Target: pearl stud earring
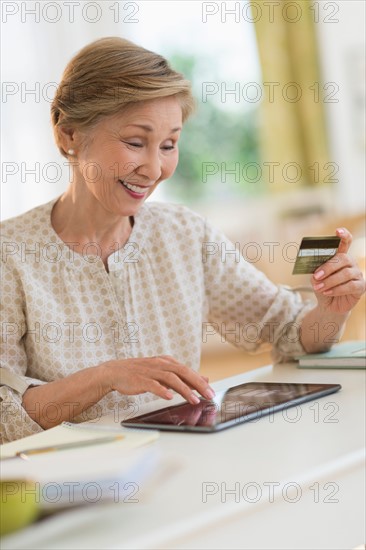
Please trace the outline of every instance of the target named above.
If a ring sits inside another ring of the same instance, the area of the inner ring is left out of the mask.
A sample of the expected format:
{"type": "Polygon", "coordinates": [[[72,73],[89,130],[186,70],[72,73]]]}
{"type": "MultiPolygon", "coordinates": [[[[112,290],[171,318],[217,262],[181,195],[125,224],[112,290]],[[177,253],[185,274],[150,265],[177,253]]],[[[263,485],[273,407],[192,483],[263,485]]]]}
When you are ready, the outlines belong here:
{"type": "Polygon", "coordinates": [[[75,153],[74,149],[70,149],[72,148],[68,149],[67,153],[71,156],[75,155],[75,153]]]}

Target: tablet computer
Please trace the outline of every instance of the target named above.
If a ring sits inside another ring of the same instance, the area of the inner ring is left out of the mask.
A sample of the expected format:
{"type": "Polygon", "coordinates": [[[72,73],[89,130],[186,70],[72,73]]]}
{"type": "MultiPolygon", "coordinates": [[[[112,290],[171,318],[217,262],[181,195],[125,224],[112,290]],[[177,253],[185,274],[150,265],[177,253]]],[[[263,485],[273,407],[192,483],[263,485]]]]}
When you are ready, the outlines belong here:
{"type": "Polygon", "coordinates": [[[211,433],[252,420],[258,420],[263,416],[331,394],[341,389],[339,384],[278,383],[256,382],[251,382],[235,386],[218,393],[213,400],[201,399],[197,405],[193,405],[187,402],[162,409],[122,421],[121,426],[136,428],[149,428],[161,430],[198,432],[211,433]]]}

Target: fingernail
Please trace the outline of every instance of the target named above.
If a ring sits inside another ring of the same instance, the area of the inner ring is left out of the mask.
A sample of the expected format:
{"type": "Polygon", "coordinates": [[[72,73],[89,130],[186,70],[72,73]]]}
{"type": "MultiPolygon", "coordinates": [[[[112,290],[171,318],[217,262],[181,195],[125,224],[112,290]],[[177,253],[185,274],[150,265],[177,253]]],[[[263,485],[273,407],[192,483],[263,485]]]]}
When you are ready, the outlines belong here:
{"type": "Polygon", "coordinates": [[[193,404],[197,404],[201,401],[200,400],[196,395],[192,393],[191,396],[191,401],[193,404]]]}
{"type": "Polygon", "coordinates": [[[339,234],[343,235],[345,233],[343,229],[341,228],[337,228],[337,230],[336,230],[339,234]]]}
{"type": "Polygon", "coordinates": [[[321,270],[314,273],[314,278],[317,280],[323,277],[325,273],[323,270],[321,270]]]}
{"type": "Polygon", "coordinates": [[[206,398],[211,399],[215,396],[215,393],[213,389],[210,389],[206,390],[205,394],[206,398]]]}
{"type": "Polygon", "coordinates": [[[319,290],[325,286],[324,283],[319,283],[313,286],[314,290],[319,290]]]}

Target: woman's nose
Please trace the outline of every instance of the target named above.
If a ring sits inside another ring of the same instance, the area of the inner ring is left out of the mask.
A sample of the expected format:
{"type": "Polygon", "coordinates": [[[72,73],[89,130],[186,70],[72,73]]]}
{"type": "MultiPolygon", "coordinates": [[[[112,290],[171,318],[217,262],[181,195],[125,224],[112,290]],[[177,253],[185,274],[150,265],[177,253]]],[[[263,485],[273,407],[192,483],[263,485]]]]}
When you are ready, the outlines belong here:
{"type": "Polygon", "coordinates": [[[146,155],[141,159],[141,163],[138,168],[137,172],[141,175],[146,176],[149,180],[154,182],[160,178],[162,171],[161,160],[159,154],[155,152],[146,152],[146,155]]]}

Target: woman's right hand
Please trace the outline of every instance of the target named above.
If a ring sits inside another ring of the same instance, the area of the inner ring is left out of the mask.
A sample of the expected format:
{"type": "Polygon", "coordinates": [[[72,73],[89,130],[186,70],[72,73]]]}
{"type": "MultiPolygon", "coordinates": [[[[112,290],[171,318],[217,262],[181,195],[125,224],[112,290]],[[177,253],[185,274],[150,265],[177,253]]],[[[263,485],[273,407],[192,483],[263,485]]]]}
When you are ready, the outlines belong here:
{"type": "Polygon", "coordinates": [[[104,392],[116,391],[124,395],[135,395],[150,392],[164,399],[173,399],[172,389],[192,404],[198,404],[199,398],[193,393],[194,389],[206,399],[211,399],[215,394],[213,389],[209,386],[207,378],[202,376],[170,356],[160,356],[107,361],[101,365],[104,392]]]}
{"type": "Polygon", "coordinates": [[[52,428],[64,421],[71,421],[100,400],[111,391],[115,390],[124,395],[133,395],[150,392],[165,399],[173,399],[172,390],[176,391],[192,404],[196,404],[200,399],[193,393],[194,389],[207,399],[211,399],[214,393],[208,384],[208,379],[200,375],[191,369],[183,365],[173,358],[168,356],[153,357],[118,360],[111,360],[94,367],[88,367],[70,375],[47,383],[29,387],[23,395],[22,406],[31,418],[44,429],[52,428]]]}

